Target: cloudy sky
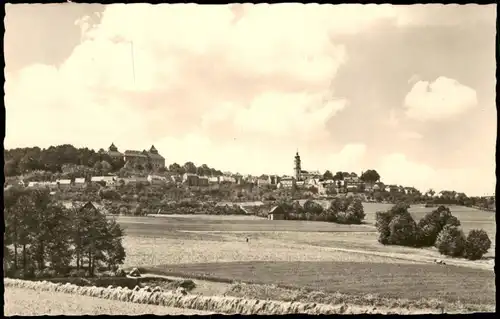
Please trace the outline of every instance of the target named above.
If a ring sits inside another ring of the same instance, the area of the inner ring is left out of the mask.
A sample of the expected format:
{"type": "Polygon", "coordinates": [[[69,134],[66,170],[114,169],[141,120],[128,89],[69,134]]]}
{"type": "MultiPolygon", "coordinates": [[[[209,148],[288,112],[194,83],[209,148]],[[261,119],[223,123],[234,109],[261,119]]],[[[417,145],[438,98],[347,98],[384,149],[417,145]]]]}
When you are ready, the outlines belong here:
{"type": "Polygon", "coordinates": [[[376,168],[386,183],[396,183],[421,189],[452,189],[474,195],[493,193],[495,186],[496,111],[495,106],[495,6],[461,5],[376,6],[350,5],[337,6],[308,4],[203,6],[191,5],[112,5],[50,4],[46,5],[8,5],[6,9],[5,60],[6,148],[32,146],[44,147],[66,143],[94,148],[107,148],[113,141],[120,150],[149,148],[153,143],[167,159],[167,164],[190,161],[240,173],[292,173],[294,152],[299,149],[305,170],[360,171],[376,168]]]}

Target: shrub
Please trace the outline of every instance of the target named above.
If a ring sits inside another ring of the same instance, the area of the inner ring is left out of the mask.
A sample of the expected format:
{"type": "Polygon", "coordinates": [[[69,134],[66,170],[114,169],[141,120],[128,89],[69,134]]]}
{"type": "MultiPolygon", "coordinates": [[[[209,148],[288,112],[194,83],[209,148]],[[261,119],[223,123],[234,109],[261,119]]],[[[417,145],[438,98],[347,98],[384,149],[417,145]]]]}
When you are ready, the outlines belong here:
{"type": "Polygon", "coordinates": [[[438,235],[436,241],[435,246],[441,254],[454,257],[462,256],[464,252],[466,240],[465,236],[462,231],[459,227],[450,225],[446,225],[443,229],[438,235]]]}
{"type": "Polygon", "coordinates": [[[316,202],[311,200],[307,200],[304,204],[303,207],[304,211],[312,214],[317,215],[321,214],[323,212],[323,208],[320,204],[316,202]]]}
{"type": "Polygon", "coordinates": [[[480,229],[472,229],[469,233],[466,239],[464,253],[464,257],[470,260],[474,260],[481,259],[484,254],[488,251],[491,246],[491,241],[488,235],[484,230],[480,229]]]}
{"type": "Polygon", "coordinates": [[[444,206],[439,206],[437,209],[427,214],[419,221],[418,226],[418,237],[417,241],[419,246],[424,247],[429,247],[434,245],[436,241],[438,234],[441,232],[445,225],[460,226],[460,221],[456,217],[452,215],[450,209],[444,206]]]}
{"type": "Polygon", "coordinates": [[[379,234],[378,241],[385,245],[409,245],[414,246],[417,238],[417,229],[416,224],[411,215],[408,211],[409,205],[405,203],[398,203],[385,212],[376,212],[376,227],[379,234]]]}
{"type": "Polygon", "coordinates": [[[69,274],[70,277],[85,277],[86,275],[86,271],[84,269],[80,269],[78,270],[74,269],[70,271],[69,274]]]}
{"type": "Polygon", "coordinates": [[[388,239],[389,243],[395,245],[410,246],[414,246],[416,241],[417,229],[416,223],[409,212],[405,212],[407,213],[397,215],[392,218],[389,224],[389,228],[390,234],[388,239]]]}
{"type": "Polygon", "coordinates": [[[35,276],[35,278],[52,278],[56,277],[57,274],[55,270],[47,268],[46,268],[42,270],[36,270],[34,274],[35,276]]]}
{"type": "Polygon", "coordinates": [[[381,244],[386,245],[390,244],[389,243],[390,231],[389,225],[391,221],[392,217],[389,212],[376,212],[376,221],[375,225],[379,234],[378,240],[381,244]]]}
{"type": "Polygon", "coordinates": [[[363,220],[365,218],[365,214],[361,199],[359,198],[354,198],[348,207],[347,211],[351,216],[352,223],[360,224],[363,220]]]}

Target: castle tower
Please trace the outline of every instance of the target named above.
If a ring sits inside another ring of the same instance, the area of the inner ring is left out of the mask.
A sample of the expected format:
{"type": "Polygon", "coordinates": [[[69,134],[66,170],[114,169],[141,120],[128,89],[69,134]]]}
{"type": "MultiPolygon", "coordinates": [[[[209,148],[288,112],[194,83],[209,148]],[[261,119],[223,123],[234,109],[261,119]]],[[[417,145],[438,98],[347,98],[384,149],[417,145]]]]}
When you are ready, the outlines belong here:
{"type": "Polygon", "coordinates": [[[149,152],[153,154],[158,154],[158,152],[156,148],[155,149],[154,145],[152,145],[149,152]]]}
{"type": "Polygon", "coordinates": [[[116,146],[115,146],[113,142],[108,149],[108,151],[113,152],[117,152],[118,150],[116,146]]]}
{"type": "Polygon", "coordinates": [[[300,180],[301,178],[301,161],[300,156],[297,150],[295,158],[295,166],[294,170],[295,172],[295,176],[296,180],[300,180]]]}

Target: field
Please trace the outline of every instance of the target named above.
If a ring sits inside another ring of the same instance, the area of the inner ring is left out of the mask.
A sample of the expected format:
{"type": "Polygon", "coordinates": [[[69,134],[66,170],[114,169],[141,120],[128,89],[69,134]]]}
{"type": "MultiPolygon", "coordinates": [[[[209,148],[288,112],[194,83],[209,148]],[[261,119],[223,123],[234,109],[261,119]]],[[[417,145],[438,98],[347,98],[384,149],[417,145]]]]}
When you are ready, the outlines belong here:
{"type": "MultiPolygon", "coordinates": [[[[483,260],[473,262],[460,259],[443,258],[434,248],[420,249],[380,245],[377,241],[377,234],[373,225],[376,211],[389,209],[390,205],[376,204],[365,204],[366,225],[342,225],[318,222],[286,221],[271,221],[250,216],[186,216],[174,215],[158,217],[117,217],[127,234],[124,242],[127,252],[126,267],[143,267],[153,272],[191,278],[204,278],[217,281],[241,281],[250,283],[271,284],[297,288],[305,287],[315,290],[353,294],[373,294],[385,297],[395,297],[412,299],[433,298],[454,302],[493,304],[495,291],[493,267],[494,245],[483,260]],[[435,265],[433,259],[444,259],[448,265],[435,265]]],[[[474,228],[485,228],[494,244],[496,230],[494,214],[464,207],[451,207],[453,214],[461,220],[464,231],[474,228]]],[[[417,220],[433,209],[413,206],[410,211],[417,220]]]]}
{"type": "Polygon", "coordinates": [[[145,314],[164,315],[182,315],[211,314],[209,312],[187,309],[183,309],[116,301],[86,296],[82,296],[72,295],[60,292],[38,291],[20,288],[6,287],[4,297],[4,314],[7,316],[17,316],[64,315],[141,315],[145,314]]]}

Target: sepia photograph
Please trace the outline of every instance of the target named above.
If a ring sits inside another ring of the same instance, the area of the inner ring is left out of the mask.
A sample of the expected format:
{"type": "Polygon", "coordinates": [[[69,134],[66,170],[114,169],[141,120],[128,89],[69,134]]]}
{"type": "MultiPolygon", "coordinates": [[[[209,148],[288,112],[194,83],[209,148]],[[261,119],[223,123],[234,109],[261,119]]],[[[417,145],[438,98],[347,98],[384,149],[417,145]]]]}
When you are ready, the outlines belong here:
{"type": "Polygon", "coordinates": [[[390,4],[240,3],[217,5],[194,4],[83,4],[81,3],[5,4],[4,67],[5,134],[4,139],[4,312],[6,316],[79,315],[153,315],[422,314],[496,313],[495,260],[496,224],[496,158],[497,124],[496,93],[497,5],[390,4]]]}

